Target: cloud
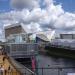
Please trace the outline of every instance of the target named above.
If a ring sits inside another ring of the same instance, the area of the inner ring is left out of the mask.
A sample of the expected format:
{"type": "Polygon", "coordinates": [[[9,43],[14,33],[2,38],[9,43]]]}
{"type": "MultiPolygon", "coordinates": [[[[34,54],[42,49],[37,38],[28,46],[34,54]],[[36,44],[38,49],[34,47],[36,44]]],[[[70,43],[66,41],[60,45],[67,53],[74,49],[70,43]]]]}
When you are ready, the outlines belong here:
{"type": "Polygon", "coordinates": [[[68,30],[74,30],[75,28],[74,29],[75,25],[75,14],[69,13],[66,12],[66,13],[62,15],[56,20],[55,24],[55,28],[63,29],[68,30]]]}
{"type": "Polygon", "coordinates": [[[42,0],[44,5],[46,6],[43,8],[41,6],[39,2],[41,1],[39,0],[11,0],[11,4],[15,9],[11,11],[6,13],[0,14],[0,19],[1,25],[6,24],[11,24],[17,22],[21,22],[28,26],[31,30],[36,32],[42,30],[46,30],[50,28],[52,29],[59,30],[63,31],[64,30],[68,31],[75,30],[75,13],[71,13],[64,11],[64,8],[63,10],[62,5],[58,4],[59,5],[54,5],[54,1],[52,0],[42,0]],[[16,9],[18,10],[15,10],[16,9]],[[19,10],[20,9],[22,10],[19,10]]]}
{"type": "Polygon", "coordinates": [[[21,9],[25,8],[30,9],[39,7],[39,1],[37,0],[11,0],[11,6],[16,9],[21,9]]]}
{"type": "Polygon", "coordinates": [[[33,32],[35,32],[42,31],[42,30],[39,24],[37,23],[31,22],[31,23],[27,25],[29,29],[33,32]]]}

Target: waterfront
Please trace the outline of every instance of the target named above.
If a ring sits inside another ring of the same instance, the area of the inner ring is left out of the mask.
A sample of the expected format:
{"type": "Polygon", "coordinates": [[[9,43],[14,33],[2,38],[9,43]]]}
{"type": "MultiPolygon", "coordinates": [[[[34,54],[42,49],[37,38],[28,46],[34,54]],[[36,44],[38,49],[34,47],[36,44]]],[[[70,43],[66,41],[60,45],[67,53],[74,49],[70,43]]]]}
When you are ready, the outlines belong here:
{"type": "Polygon", "coordinates": [[[50,57],[42,55],[38,55],[37,58],[38,71],[38,75],[68,75],[70,73],[75,73],[75,60],[74,59],[64,58],[56,57],[50,56],[50,57]]]}

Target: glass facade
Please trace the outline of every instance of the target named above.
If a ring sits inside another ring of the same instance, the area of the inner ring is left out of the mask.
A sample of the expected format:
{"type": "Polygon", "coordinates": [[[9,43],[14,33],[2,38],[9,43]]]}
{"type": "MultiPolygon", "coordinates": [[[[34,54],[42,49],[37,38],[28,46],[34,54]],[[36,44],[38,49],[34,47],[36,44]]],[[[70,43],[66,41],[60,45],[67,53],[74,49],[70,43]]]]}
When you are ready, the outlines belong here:
{"type": "Polygon", "coordinates": [[[14,34],[12,35],[7,38],[7,42],[12,43],[18,43],[27,42],[27,34],[14,34]]]}

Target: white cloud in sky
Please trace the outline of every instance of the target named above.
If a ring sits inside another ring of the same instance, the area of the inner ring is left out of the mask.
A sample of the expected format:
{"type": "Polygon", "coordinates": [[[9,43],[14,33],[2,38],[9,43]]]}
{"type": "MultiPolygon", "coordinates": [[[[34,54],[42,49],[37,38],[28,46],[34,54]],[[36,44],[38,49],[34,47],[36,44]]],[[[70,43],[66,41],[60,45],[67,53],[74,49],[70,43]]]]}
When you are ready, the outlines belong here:
{"type": "Polygon", "coordinates": [[[11,0],[11,5],[13,8],[22,9],[24,8],[31,9],[39,7],[39,1],[37,0],[11,0]]]}
{"type": "Polygon", "coordinates": [[[70,30],[75,30],[75,13],[71,13],[64,11],[64,8],[63,10],[62,5],[58,4],[60,5],[54,5],[53,0],[43,0],[43,2],[46,7],[44,9],[40,7],[42,6],[39,4],[40,0],[11,0],[11,4],[14,9],[15,7],[15,9],[11,11],[6,13],[0,14],[0,21],[2,24],[0,25],[7,24],[11,24],[17,22],[23,22],[26,26],[27,24],[30,29],[31,27],[31,30],[37,32],[35,31],[43,30],[51,28],[58,30],[68,30],[72,31],[70,30]],[[19,10],[20,9],[22,10],[19,10]]]}

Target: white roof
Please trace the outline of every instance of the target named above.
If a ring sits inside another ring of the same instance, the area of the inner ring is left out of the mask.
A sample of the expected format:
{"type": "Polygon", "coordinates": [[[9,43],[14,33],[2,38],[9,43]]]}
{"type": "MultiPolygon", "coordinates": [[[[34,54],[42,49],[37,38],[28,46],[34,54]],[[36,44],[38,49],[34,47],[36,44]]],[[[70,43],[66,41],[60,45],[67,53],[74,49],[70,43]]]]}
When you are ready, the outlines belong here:
{"type": "Polygon", "coordinates": [[[37,34],[36,36],[41,39],[45,41],[49,41],[49,39],[43,34],[37,34]]]}
{"type": "Polygon", "coordinates": [[[40,32],[35,35],[41,39],[45,40],[46,41],[51,41],[51,40],[55,35],[55,31],[54,30],[50,30],[48,31],[40,32]]]}
{"type": "Polygon", "coordinates": [[[10,24],[4,25],[4,29],[6,29],[17,26],[20,26],[20,23],[13,23],[15,24],[10,24]]]}
{"type": "Polygon", "coordinates": [[[22,24],[24,23],[15,23],[13,24],[5,25],[4,28],[5,29],[11,28],[17,26],[21,26],[24,30],[26,33],[32,33],[31,31],[27,26],[27,25],[22,24]]]}

